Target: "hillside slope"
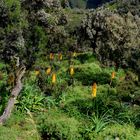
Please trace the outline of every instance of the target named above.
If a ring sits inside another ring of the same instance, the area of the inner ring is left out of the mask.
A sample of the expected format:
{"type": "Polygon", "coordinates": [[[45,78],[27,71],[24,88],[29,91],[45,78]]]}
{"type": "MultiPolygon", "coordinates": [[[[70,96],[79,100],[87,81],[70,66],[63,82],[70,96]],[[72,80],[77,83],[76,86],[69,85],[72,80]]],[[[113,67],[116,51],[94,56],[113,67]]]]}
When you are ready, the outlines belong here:
{"type": "MultiPolygon", "coordinates": [[[[11,93],[16,83],[17,76],[19,75],[19,70],[22,66],[26,66],[26,73],[22,80],[23,88],[19,96],[15,101],[15,105],[11,115],[3,125],[0,124],[0,140],[140,140],[140,21],[139,10],[140,4],[138,0],[118,0],[102,6],[98,8],[88,10],[67,8],[68,4],[66,0],[1,0],[0,3],[0,90],[0,114],[2,114],[7,103],[10,97],[15,98],[11,93]]],[[[83,9],[86,6],[85,1],[82,2],[83,9]]],[[[74,4],[79,1],[73,0],[74,4]]]]}

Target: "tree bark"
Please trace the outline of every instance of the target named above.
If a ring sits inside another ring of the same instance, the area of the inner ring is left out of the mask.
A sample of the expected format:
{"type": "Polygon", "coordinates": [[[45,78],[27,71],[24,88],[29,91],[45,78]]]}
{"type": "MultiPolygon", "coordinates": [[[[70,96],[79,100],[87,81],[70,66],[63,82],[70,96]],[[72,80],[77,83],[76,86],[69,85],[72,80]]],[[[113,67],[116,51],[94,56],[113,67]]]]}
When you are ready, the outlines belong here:
{"type": "Polygon", "coordinates": [[[3,113],[0,117],[0,124],[2,124],[9,118],[14,107],[15,101],[17,98],[19,94],[22,89],[22,85],[21,80],[25,73],[26,69],[24,66],[23,67],[22,66],[18,72],[17,71],[16,78],[17,76],[16,80],[16,84],[11,93],[11,97],[9,99],[6,107],[3,113]]]}

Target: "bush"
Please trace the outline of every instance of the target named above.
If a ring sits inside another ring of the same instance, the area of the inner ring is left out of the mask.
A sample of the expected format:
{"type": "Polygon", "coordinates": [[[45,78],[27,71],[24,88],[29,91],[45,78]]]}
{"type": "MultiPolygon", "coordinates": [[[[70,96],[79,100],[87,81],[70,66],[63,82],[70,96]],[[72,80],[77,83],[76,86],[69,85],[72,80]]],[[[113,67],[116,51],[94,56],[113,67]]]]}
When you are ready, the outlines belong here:
{"type": "Polygon", "coordinates": [[[37,119],[39,119],[38,123],[38,127],[41,134],[42,134],[42,138],[46,139],[49,138],[51,140],[56,139],[60,140],[61,139],[74,140],[72,139],[77,140],[81,137],[80,134],[80,126],[81,128],[79,121],[78,121],[71,117],[71,118],[67,116],[61,112],[60,112],[56,109],[50,110],[49,109],[47,113],[43,115],[43,114],[37,119]]]}
{"type": "MultiPolygon", "coordinates": [[[[118,124],[114,124],[112,125],[111,125],[105,128],[104,131],[99,133],[99,134],[95,139],[99,140],[110,139],[118,139],[116,138],[123,140],[139,140],[140,138],[139,131],[135,130],[135,127],[132,125],[125,124],[123,125],[118,124]]],[[[92,134],[90,135],[92,136],[92,134]]],[[[90,138],[92,139],[92,137],[90,138]]]]}

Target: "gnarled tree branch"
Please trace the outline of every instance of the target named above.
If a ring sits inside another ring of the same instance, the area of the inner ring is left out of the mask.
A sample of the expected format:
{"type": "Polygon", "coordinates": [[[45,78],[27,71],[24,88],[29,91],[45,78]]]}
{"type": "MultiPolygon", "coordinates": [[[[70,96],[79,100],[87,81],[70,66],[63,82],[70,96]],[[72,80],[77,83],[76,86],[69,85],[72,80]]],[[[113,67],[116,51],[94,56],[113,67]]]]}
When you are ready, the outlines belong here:
{"type": "Polygon", "coordinates": [[[0,115],[0,124],[2,124],[9,118],[14,107],[15,101],[19,94],[22,89],[22,85],[21,80],[25,73],[26,69],[24,66],[22,67],[21,67],[19,71],[17,73],[16,84],[11,93],[11,97],[10,97],[6,107],[2,115],[1,117],[0,115]]]}

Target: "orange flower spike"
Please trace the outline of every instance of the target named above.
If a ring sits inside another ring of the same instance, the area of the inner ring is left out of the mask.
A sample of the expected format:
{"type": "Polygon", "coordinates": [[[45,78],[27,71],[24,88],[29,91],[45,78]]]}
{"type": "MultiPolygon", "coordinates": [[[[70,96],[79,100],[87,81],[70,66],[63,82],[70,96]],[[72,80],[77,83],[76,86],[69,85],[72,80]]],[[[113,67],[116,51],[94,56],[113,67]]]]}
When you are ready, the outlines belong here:
{"type": "Polygon", "coordinates": [[[70,75],[73,76],[74,74],[74,68],[72,66],[70,69],[70,75]]]}
{"type": "Polygon", "coordinates": [[[50,67],[46,70],[46,74],[49,75],[50,75],[51,71],[51,67],[50,67]]]}
{"type": "Polygon", "coordinates": [[[114,79],[115,77],[115,72],[112,72],[111,78],[114,79]]]}
{"type": "Polygon", "coordinates": [[[92,87],[92,97],[95,98],[96,98],[97,90],[97,84],[95,82],[92,87]]]}
{"type": "Polygon", "coordinates": [[[35,70],[35,74],[37,77],[40,73],[40,71],[39,70],[35,70]]]}
{"type": "Polygon", "coordinates": [[[60,61],[61,60],[63,59],[62,53],[59,53],[58,57],[60,61]]]}
{"type": "Polygon", "coordinates": [[[53,60],[54,58],[54,54],[52,53],[50,53],[50,60],[53,60]]]}
{"type": "Polygon", "coordinates": [[[57,74],[53,73],[52,78],[52,83],[55,84],[56,82],[56,75],[57,74]]]}

